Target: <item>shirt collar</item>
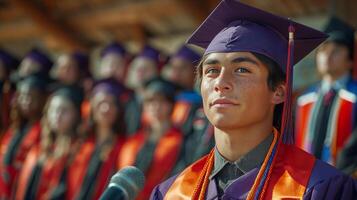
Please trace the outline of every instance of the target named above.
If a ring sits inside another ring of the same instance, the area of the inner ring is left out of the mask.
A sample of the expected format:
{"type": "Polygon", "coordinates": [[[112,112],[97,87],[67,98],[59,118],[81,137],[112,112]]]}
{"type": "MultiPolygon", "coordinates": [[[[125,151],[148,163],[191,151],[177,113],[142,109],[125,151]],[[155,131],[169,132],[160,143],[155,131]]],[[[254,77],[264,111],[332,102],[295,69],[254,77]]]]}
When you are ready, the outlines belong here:
{"type": "Polygon", "coordinates": [[[275,135],[271,134],[258,145],[246,154],[236,161],[232,162],[229,161],[224,158],[219,152],[217,148],[218,147],[215,147],[214,154],[214,168],[211,174],[210,179],[213,179],[219,172],[223,170],[225,165],[229,163],[233,165],[239,169],[244,174],[250,171],[255,168],[260,166],[263,162],[275,135]]]}
{"type": "Polygon", "coordinates": [[[340,78],[334,82],[332,84],[328,82],[323,80],[321,83],[321,90],[323,94],[327,93],[331,88],[338,90],[343,88],[347,85],[348,79],[349,81],[350,76],[351,75],[347,74],[345,75],[344,75],[340,78]]]}

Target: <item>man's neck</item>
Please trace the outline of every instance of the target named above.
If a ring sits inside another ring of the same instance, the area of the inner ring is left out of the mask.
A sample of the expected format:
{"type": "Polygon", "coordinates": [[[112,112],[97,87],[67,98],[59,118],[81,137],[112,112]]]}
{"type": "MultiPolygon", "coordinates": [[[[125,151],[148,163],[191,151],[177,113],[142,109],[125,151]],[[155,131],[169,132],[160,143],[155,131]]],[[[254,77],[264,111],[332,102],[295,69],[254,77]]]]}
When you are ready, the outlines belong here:
{"type": "Polygon", "coordinates": [[[348,72],[342,74],[338,74],[330,75],[332,74],[327,74],[322,77],[323,81],[324,81],[330,84],[333,84],[338,80],[348,75],[350,73],[348,72]]]}
{"type": "Polygon", "coordinates": [[[233,130],[222,130],[215,127],[215,137],[217,149],[224,158],[230,161],[235,161],[242,157],[257,146],[273,132],[273,127],[271,123],[268,125],[264,125],[258,126],[256,125],[248,127],[245,127],[233,130]]]}

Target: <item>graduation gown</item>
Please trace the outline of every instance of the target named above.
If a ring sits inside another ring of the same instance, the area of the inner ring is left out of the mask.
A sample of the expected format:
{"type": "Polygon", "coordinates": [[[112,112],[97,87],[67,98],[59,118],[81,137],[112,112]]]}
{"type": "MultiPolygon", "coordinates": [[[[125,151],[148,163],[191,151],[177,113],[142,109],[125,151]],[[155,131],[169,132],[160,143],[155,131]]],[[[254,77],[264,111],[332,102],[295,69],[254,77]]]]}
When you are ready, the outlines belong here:
{"type": "Polygon", "coordinates": [[[92,138],[87,139],[81,147],[73,162],[69,168],[68,173],[66,199],[74,199],[78,200],[81,199],[86,200],[95,199],[99,199],[100,195],[103,193],[109,182],[112,175],[114,175],[117,170],[116,166],[117,162],[118,156],[123,145],[125,139],[122,137],[118,137],[115,142],[111,148],[107,148],[106,146],[97,146],[94,137],[90,137],[92,138]]]}
{"type": "MultiPolygon", "coordinates": [[[[331,166],[319,160],[317,160],[312,156],[294,146],[281,144],[282,145],[277,156],[277,161],[274,166],[269,180],[267,183],[267,189],[263,199],[319,199],[355,199],[357,192],[357,184],[354,180],[340,172],[331,166]]],[[[172,177],[156,187],[152,192],[151,199],[156,200],[165,199],[165,195],[176,193],[184,195],[176,199],[186,199],[184,194],[192,194],[195,187],[195,183],[199,174],[203,169],[203,162],[206,162],[207,156],[188,167],[179,175],[172,177]]],[[[250,191],[254,184],[259,172],[259,168],[255,168],[233,181],[226,189],[222,199],[246,199],[250,191]]],[[[209,181],[205,195],[205,199],[209,200],[214,199],[218,199],[217,187],[215,181],[209,181]]],[[[166,198],[173,199],[172,196],[166,198]]]]}
{"type": "Polygon", "coordinates": [[[1,174],[0,181],[0,198],[10,198],[14,193],[17,183],[18,176],[20,171],[24,164],[26,158],[31,148],[39,144],[40,139],[41,129],[40,122],[38,121],[28,128],[23,130],[23,133],[16,133],[16,130],[9,128],[2,138],[0,146],[0,170],[1,174]]]}
{"type": "MultiPolygon", "coordinates": [[[[335,165],[339,154],[351,137],[352,132],[357,124],[357,103],[356,105],[357,97],[357,82],[350,80],[347,83],[346,87],[339,90],[335,97],[332,105],[328,122],[326,135],[322,152],[321,160],[328,162],[333,165],[335,165]]],[[[295,130],[296,136],[296,145],[301,148],[310,153],[315,154],[313,145],[313,141],[316,136],[317,131],[316,128],[318,114],[323,100],[321,94],[319,97],[319,87],[318,85],[311,88],[303,95],[297,99],[295,130]]]]}
{"type": "MultiPolygon", "coordinates": [[[[177,161],[178,156],[182,143],[183,139],[183,135],[179,130],[175,128],[171,128],[161,137],[157,143],[150,162],[150,165],[144,173],[146,179],[144,187],[141,193],[137,196],[136,200],[144,200],[148,199],[153,188],[159,183],[169,176],[171,172],[177,161]]],[[[118,162],[118,168],[120,169],[127,166],[135,165],[137,157],[141,149],[145,144],[147,139],[147,135],[144,130],[141,130],[128,140],[124,145],[119,157],[118,162]]]]}
{"type": "Polygon", "coordinates": [[[58,158],[48,158],[44,163],[40,163],[39,159],[41,151],[41,147],[38,145],[31,149],[26,159],[23,167],[20,173],[19,181],[18,186],[15,197],[16,200],[29,199],[45,200],[50,199],[63,199],[65,194],[66,186],[65,182],[67,173],[66,174],[67,169],[68,155],[64,155],[58,158]]]}

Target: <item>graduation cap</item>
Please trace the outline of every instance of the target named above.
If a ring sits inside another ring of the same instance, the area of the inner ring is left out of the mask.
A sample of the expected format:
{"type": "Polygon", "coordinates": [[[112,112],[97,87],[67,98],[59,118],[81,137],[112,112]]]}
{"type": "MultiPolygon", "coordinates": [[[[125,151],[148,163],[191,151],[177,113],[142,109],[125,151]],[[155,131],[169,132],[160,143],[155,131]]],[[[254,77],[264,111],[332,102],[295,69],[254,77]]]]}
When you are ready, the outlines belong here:
{"type": "Polygon", "coordinates": [[[28,58],[40,64],[41,68],[41,71],[45,73],[48,73],[52,67],[53,63],[49,57],[43,52],[38,49],[35,48],[26,54],[26,55],[24,59],[28,58]]]}
{"type": "Polygon", "coordinates": [[[155,77],[145,82],[144,87],[145,90],[148,91],[153,94],[160,94],[166,97],[169,101],[174,102],[175,97],[177,92],[179,88],[177,85],[161,77],[155,77]]]}
{"type": "Polygon", "coordinates": [[[78,111],[80,111],[82,102],[84,98],[84,95],[83,90],[75,86],[61,86],[63,87],[59,87],[52,95],[53,96],[63,96],[70,100],[74,104],[76,109],[78,109],[78,111]]]}
{"type": "Polygon", "coordinates": [[[107,78],[109,79],[104,79],[99,81],[95,83],[92,94],[93,96],[100,92],[104,92],[112,95],[118,97],[120,97],[126,89],[123,85],[114,79],[112,78],[107,78]]]}
{"type": "Polygon", "coordinates": [[[147,45],[142,49],[142,50],[138,56],[139,57],[147,58],[154,61],[155,63],[159,63],[160,61],[160,54],[159,50],[158,50],[151,46],[147,45]]]}
{"type": "Polygon", "coordinates": [[[34,88],[44,92],[48,92],[51,80],[48,77],[36,74],[37,75],[31,75],[21,80],[17,83],[17,87],[18,89],[24,86],[31,87],[29,88],[34,88]]]}
{"type": "Polygon", "coordinates": [[[201,55],[186,45],[182,45],[178,50],[173,56],[173,57],[180,58],[184,59],[190,62],[194,65],[198,64],[201,58],[201,55]]]}
{"type": "Polygon", "coordinates": [[[329,20],[324,29],[324,32],[328,34],[329,36],[328,41],[336,42],[336,43],[344,45],[349,49],[350,58],[353,58],[354,48],[354,32],[355,32],[354,28],[340,19],[335,16],[332,16],[329,20]]]}
{"type": "Polygon", "coordinates": [[[117,54],[122,56],[126,55],[126,51],[125,49],[120,43],[116,42],[113,42],[108,45],[102,50],[100,55],[102,56],[100,57],[104,57],[105,55],[113,53],[113,54],[117,54]]]}
{"type": "Polygon", "coordinates": [[[19,60],[12,55],[6,51],[2,49],[0,49],[0,59],[3,63],[5,68],[10,71],[15,70],[16,70],[19,64],[19,60]]]}
{"type": "Polygon", "coordinates": [[[286,74],[286,97],[283,111],[281,132],[284,143],[292,143],[294,137],[293,133],[292,116],[292,75],[293,71],[292,66],[298,62],[308,54],[327,38],[326,34],[301,24],[297,23],[285,18],[277,16],[259,9],[243,4],[236,0],[223,0],[212,12],[187,41],[187,43],[196,45],[205,48],[205,55],[214,52],[251,52],[264,55],[276,62],[286,74]]]}

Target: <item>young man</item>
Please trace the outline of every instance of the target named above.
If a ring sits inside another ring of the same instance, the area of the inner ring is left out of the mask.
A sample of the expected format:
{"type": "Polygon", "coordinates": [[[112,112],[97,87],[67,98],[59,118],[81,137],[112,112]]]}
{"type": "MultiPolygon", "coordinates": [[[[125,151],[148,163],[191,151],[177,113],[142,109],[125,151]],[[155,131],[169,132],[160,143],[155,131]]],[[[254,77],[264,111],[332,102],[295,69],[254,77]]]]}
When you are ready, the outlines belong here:
{"type": "Polygon", "coordinates": [[[326,38],[325,34],[305,26],[265,12],[243,4],[235,0],[223,0],[187,42],[206,48],[203,60],[198,69],[198,73],[201,80],[201,90],[205,113],[214,127],[216,146],[209,154],[187,168],[177,176],[173,177],[157,187],[152,194],[152,199],[305,199],[354,199],[356,187],[352,179],[344,175],[332,167],[316,159],[307,153],[289,144],[292,136],[291,113],[292,66],[310,52],[326,38]],[[284,102],[283,118],[278,110],[284,102]],[[279,118],[282,122],[281,132],[278,131],[280,127],[279,118]],[[286,73],[286,81],[284,81],[284,73],[286,73]]]}
{"type": "MultiPolygon", "coordinates": [[[[322,78],[321,82],[313,86],[297,99],[297,117],[296,126],[297,146],[311,153],[317,158],[335,165],[341,153],[348,142],[352,135],[352,131],[357,127],[357,108],[356,104],[357,96],[357,82],[353,80],[350,73],[353,65],[354,43],[354,29],[336,17],[332,17],[324,31],[331,36],[328,40],[318,48],[316,56],[316,63],[318,72],[322,78]]],[[[343,171],[350,173],[347,169],[343,171]]],[[[344,169],[345,167],[339,169],[344,169]]]]}

